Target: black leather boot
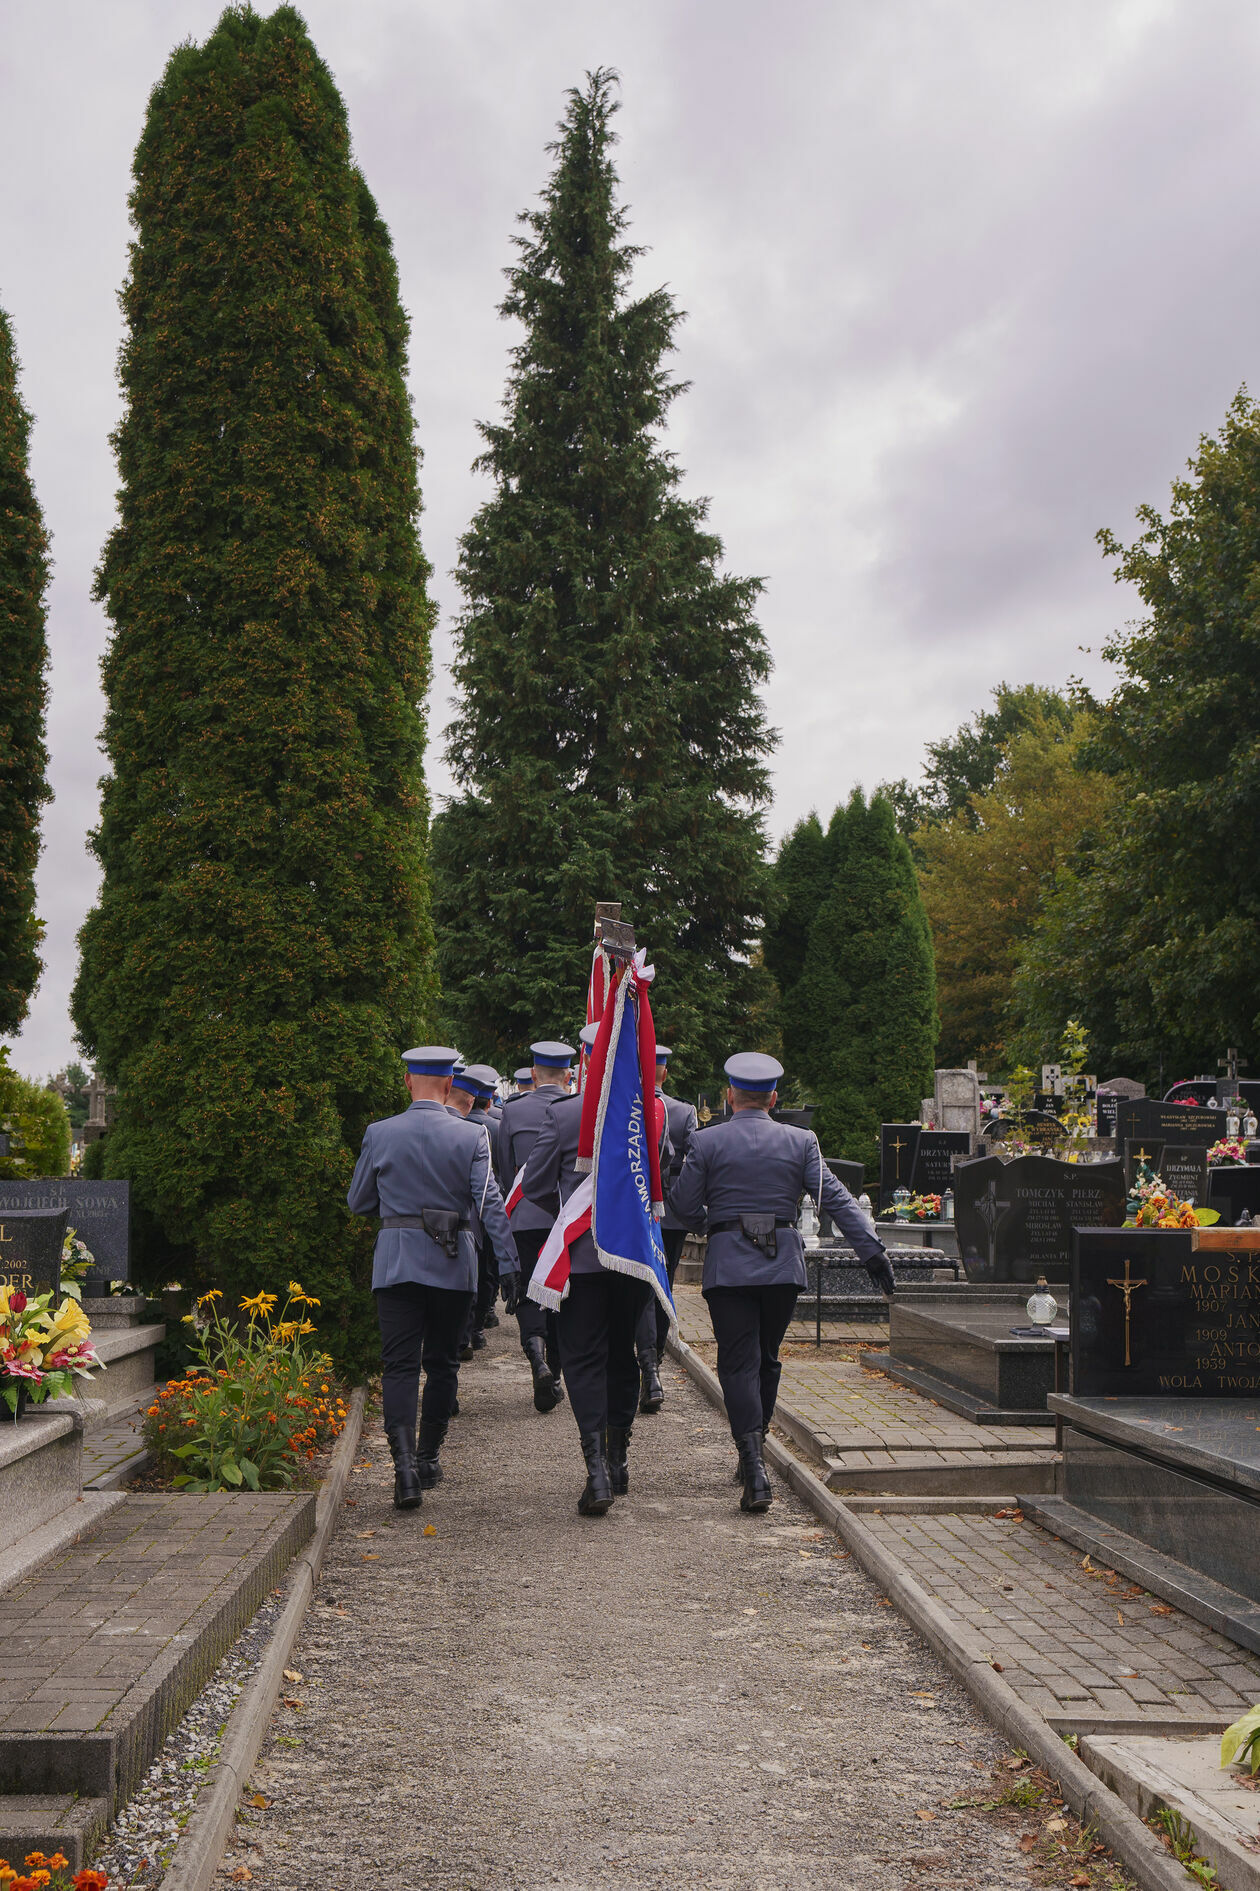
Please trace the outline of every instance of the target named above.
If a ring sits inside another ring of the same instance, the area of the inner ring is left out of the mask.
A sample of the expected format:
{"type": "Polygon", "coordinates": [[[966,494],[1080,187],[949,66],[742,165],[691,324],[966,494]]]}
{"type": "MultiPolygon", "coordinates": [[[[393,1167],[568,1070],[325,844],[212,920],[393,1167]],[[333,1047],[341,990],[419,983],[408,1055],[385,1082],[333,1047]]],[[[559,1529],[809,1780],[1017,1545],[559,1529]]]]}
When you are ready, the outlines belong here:
{"type": "MultiPolygon", "coordinates": [[[[732,1482],[739,1484],[743,1483],[744,1477],[742,1459],[739,1459],[733,1475],[732,1482]]],[[[762,1442],[763,1464],[764,1469],[764,1446],[768,1433],[768,1425],[761,1430],[760,1437],[762,1442]]]]}
{"type": "Polygon", "coordinates": [[[443,1480],[444,1473],[438,1456],[447,1431],[446,1423],[420,1419],[416,1457],[416,1466],[421,1490],[431,1489],[443,1480]]]}
{"type": "Polygon", "coordinates": [[[492,1306],[486,1313],[483,1320],[483,1326],[487,1328],[497,1328],[500,1324],[499,1317],[492,1306]]]}
{"type": "Polygon", "coordinates": [[[471,1346],[474,1352],[484,1349],[487,1343],[484,1333],[480,1328],[474,1328],[471,1338],[471,1346]]]}
{"type": "Polygon", "coordinates": [[[639,1356],[641,1386],[639,1404],[640,1413],[654,1414],[660,1411],[664,1402],[664,1392],[653,1350],[645,1350],[639,1356]]]}
{"type": "Polygon", "coordinates": [[[552,1376],[554,1397],[557,1404],[563,1402],[565,1395],[562,1380],[558,1349],[549,1337],[545,1342],[544,1354],[547,1366],[552,1376]]]}
{"type": "Polygon", "coordinates": [[[582,1434],[580,1441],[587,1468],[587,1482],[577,1504],[579,1513],[585,1516],[602,1515],[611,1507],[614,1499],[614,1490],[605,1456],[602,1434],[597,1433],[582,1434]]]}
{"type": "Polygon", "coordinates": [[[762,1433],[752,1432],[736,1440],[740,1461],[741,1480],[744,1485],[739,1507],[746,1512],[762,1512],[769,1508],[773,1494],[762,1456],[762,1433]]]}
{"type": "Polygon", "coordinates": [[[416,1461],[414,1436],[407,1424],[393,1426],[387,1435],[395,1466],[394,1507],[403,1510],[418,1508],[422,1502],[422,1488],[416,1461]]]}
{"type": "Polygon", "coordinates": [[[535,1409],[541,1413],[551,1412],[559,1402],[553,1375],[544,1357],[544,1344],[541,1336],[533,1335],[523,1341],[523,1349],[529,1362],[533,1379],[533,1400],[535,1409]]]}
{"type": "Polygon", "coordinates": [[[630,1428],[619,1428],[609,1425],[606,1434],[606,1456],[613,1494],[619,1496],[627,1494],[629,1488],[628,1447],[632,1433],[630,1428]]]}

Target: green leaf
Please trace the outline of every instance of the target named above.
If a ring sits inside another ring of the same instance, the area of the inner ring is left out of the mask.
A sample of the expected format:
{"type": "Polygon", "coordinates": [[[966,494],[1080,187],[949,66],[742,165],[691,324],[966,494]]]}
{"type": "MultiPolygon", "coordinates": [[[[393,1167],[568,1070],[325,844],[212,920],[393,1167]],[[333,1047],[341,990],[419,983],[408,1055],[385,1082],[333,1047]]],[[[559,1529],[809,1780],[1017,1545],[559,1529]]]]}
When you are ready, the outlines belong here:
{"type": "Polygon", "coordinates": [[[233,1459],[225,1458],[220,1466],[220,1476],[234,1487],[238,1487],[243,1481],[243,1474],[241,1469],[233,1459]]]}
{"type": "Polygon", "coordinates": [[[259,1491],[259,1473],[257,1465],[248,1458],[242,1458],[240,1462],[240,1469],[246,1483],[251,1490],[259,1491]]]}
{"type": "Polygon", "coordinates": [[[179,1447],[173,1447],[168,1454],[182,1460],[190,1457],[203,1450],[204,1448],[200,1441],[188,1443],[179,1447]]]}
{"type": "Polygon", "coordinates": [[[1260,1704],[1258,1704],[1226,1730],[1221,1739],[1220,1764],[1222,1768],[1230,1764],[1241,1751],[1252,1743],[1260,1733],[1260,1704]]]}

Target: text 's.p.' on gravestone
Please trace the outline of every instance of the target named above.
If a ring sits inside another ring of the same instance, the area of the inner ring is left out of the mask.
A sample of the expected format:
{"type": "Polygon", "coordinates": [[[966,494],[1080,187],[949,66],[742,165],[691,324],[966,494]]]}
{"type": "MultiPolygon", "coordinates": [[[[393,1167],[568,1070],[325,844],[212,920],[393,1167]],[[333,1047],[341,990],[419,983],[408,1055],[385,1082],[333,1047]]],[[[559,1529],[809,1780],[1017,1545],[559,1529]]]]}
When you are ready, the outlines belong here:
{"type": "Polygon", "coordinates": [[[919,1136],[910,1185],[913,1191],[920,1194],[944,1194],[952,1185],[953,1162],[955,1157],[964,1158],[970,1154],[971,1136],[967,1131],[925,1130],[919,1136]]]}
{"type": "Polygon", "coordinates": [[[968,1280],[979,1284],[1034,1281],[1043,1274],[1048,1280],[1068,1280],[1071,1271],[1073,1230],[1080,1227],[1117,1227],[1123,1222],[1126,1193],[1123,1163],[1117,1160],[1094,1164],[1073,1164],[1042,1155],[1025,1155],[1006,1162],[993,1155],[959,1165],[954,1171],[955,1215],[959,1252],[968,1280]]]}
{"type": "Polygon", "coordinates": [[[0,1208],[0,1285],[25,1293],[28,1298],[51,1291],[55,1296],[59,1292],[61,1257],[67,1221],[65,1209],[39,1207],[20,1209],[0,1208]]]}
{"type": "Polygon", "coordinates": [[[890,1206],[894,1191],[899,1188],[911,1189],[914,1168],[914,1161],[919,1139],[923,1132],[921,1123],[894,1123],[881,1125],[879,1205],[881,1209],[890,1206]]]}
{"type": "Polygon", "coordinates": [[[1072,1276],[1073,1394],[1107,1398],[1119,1396],[1256,1397],[1260,1394],[1260,1232],[1212,1230],[1088,1229],[1078,1234],[1072,1276]]]}
{"type": "Polygon", "coordinates": [[[1115,1132],[1122,1148],[1127,1140],[1145,1137],[1159,1138],[1178,1145],[1191,1144],[1211,1145],[1226,1135],[1226,1113],[1222,1110],[1165,1102],[1151,1098],[1121,1098],[1118,1106],[1115,1132]]]}
{"type": "Polygon", "coordinates": [[[66,1210],[66,1225],[73,1228],[93,1256],[94,1265],[83,1284],[85,1292],[102,1291],[109,1281],[124,1281],[130,1278],[130,1181],[81,1179],[77,1177],[0,1181],[0,1215],[14,1211],[45,1209],[66,1210]]]}

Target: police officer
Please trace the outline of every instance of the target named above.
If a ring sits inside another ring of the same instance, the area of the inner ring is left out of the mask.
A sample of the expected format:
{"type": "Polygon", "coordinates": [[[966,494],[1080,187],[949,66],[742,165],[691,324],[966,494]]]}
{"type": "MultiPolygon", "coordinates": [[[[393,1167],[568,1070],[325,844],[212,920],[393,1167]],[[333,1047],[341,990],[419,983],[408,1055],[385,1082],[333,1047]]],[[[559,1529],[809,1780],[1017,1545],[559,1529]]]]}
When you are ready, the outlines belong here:
{"type": "Polygon", "coordinates": [[[725,1063],[731,1116],[696,1134],[669,1203],[675,1215],[687,1228],[699,1228],[707,1215],[708,1240],[702,1284],[717,1342],[717,1371],[738,1453],[744,1511],[765,1511],[773,1497],[763,1458],[763,1441],[773,1413],[781,1370],[777,1354],[800,1288],[806,1284],[802,1239],[795,1227],[801,1196],[808,1192],[848,1238],[876,1284],[891,1295],[895,1283],[883,1243],[850,1194],[823,1162],[817,1138],[805,1129],[771,1119],[783,1066],[771,1057],[750,1053],[733,1056],[725,1063]]]}
{"type": "MultiPolygon", "coordinates": [[[[489,1135],[492,1158],[497,1145],[498,1126],[502,1113],[498,1095],[499,1075],[491,1065],[471,1065],[467,1072],[478,1079],[481,1087],[473,1102],[469,1120],[485,1127],[489,1135]]],[[[492,1247],[483,1241],[480,1251],[478,1292],[474,1318],[475,1331],[500,1325],[495,1306],[499,1290],[498,1268],[492,1247]]]]}
{"type": "MultiPolygon", "coordinates": [[[[533,1375],[533,1404],[540,1413],[550,1412],[562,1399],[556,1315],[528,1299],[525,1291],[555,1216],[526,1196],[512,1208],[511,1227],[521,1276],[515,1295],[505,1301],[507,1312],[516,1312],[521,1344],[533,1375]]],[[[563,1043],[540,1040],[532,1045],[531,1086],[504,1104],[497,1137],[496,1166],[502,1194],[506,1199],[535,1142],[549,1106],[569,1095],[568,1079],[575,1050],[563,1043]]]]}
{"type": "Polygon", "coordinates": [[[404,1052],[410,1108],[368,1126],[346,1201],[352,1213],[380,1217],[372,1280],[380,1327],[383,1365],[383,1420],[395,1465],[394,1505],[401,1510],[419,1507],[423,1492],[442,1478],[438,1455],[457,1396],[459,1338],[476,1285],[476,1254],[470,1224],[475,1210],[489,1235],[510,1293],[518,1262],[482,1131],[445,1111],[458,1054],[448,1047],[422,1046],[404,1052]],[[426,1373],[418,1436],[416,1431],[420,1368],[426,1373]]]}
{"type": "Polygon", "coordinates": [[[525,1066],[516,1070],[513,1079],[518,1094],[532,1089],[534,1084],[534,1074],[531,1066],[525,1066]]]}
{"type": "MultiPolygon", "coordinates": [[[[687,1230],[668,1207],[669,1191],[679,1178],[693,1135],[698,1126],[695,1108],[675,1097],[666,1096],[663,1089],[672,1048],[657,1043],[656,1052],[656,1094],[666,1111],[666,1134],[670,1152],[667,1171],[663,1168],[662,1180],[666,1198],[666,1211],[661,1228],[671,1292],[687,1230]]],[[[640,1369],[639,1410],[645,1414],[655,1414],[664,1404],[664,1392],[659,1372],[669,1328],[669,1315],[655,1294],[642,1317],[636,1336],[636,1348],[640,1369]]]]}
{"type": "MultiPolygon", "coordinates": [[[[481,1313],[484,1304],[491,1304],[498,1291],[498,1270],[490,1243],[486,1237],[475,1209],[470,1224],[478,1254],[478,1278],[474,1303],[470,1308],[461,1339],[460,1360],[468,1360],[486,1344],[481,1313]],[[490,1301],[486,1303],[487,1275],[490,1281],[490,1301]]],[[[485,1132],[493,1169],[493,1144],[484,1115],[484,1103],[493,1096],[497,1075],[490,1066],[461,1064],[456,1065],[447,1111],[463,1120],[477,1121],[485,1132]],[[477,1110],[480,1103],[483,1107],[482,1114],[477,1110]]]]}
{"type": "MultiPolygon", "coordinates": [[[[570,1247],[569,1291],[557,1315],[561,1362],[587,1468],[587,1482],[577,1505],[582,1515],[602,1515],[629,1488],[628,1453],[639,1389],[636,1333],[655,1296],[647,1282],[602,1267],[590,1231],[579,1236],[570,1247]]],[[[583,1098],[576,1095],[550,1103],[525,1168],[523,1187],[526,1198],[546,1208],[553,1217],[582,1180],[576,1172],[583,1098]]],[[[662,1172],[668,1160],[664,1108],[658,1109],[662,1172]]],[[[584,1048],[590,1051],[599,1027],[591,1023],[580,1033],[584,1048]]],[[[528,1284],[522,1273],[522,1292],[528,1284]]]]}

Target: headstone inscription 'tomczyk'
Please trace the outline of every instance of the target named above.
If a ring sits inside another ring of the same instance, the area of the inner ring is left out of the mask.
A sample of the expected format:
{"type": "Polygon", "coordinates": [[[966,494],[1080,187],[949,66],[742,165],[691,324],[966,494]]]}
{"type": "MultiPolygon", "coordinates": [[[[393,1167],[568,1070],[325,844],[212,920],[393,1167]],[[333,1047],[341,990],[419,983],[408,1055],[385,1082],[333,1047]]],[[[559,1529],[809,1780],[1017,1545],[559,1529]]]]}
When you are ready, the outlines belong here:
{"type": "Polygon", "coordinates": [[[999,1157],[984,1157],[959,1166],[954,1172],[955,1214],[959,1252],[969,1282],[1034,1282],[1042,1274],[1049,1280],[1067,1280],[1071,1268],[1073,1228],[1081,1227],[1116,1227],[1124,1220],[1125,1188],[1123,1164],[1119,1160],[1096,1164],[1072,1164],[1042,1155],[1026,1155],[1005,1163],[999,1157]]]}
{"type": "Polygon", "coordinates": [[[60,1285],[60,1267],[67,1217],[64,1209],[38,1207],[23,1209],[0,1209],[0,1285],[20,1291],[30,1297],[47,1292],[57,1293],[60,1285]]]}
{"type": "Polygon", "coordinates": [[[55,1208],[67,1210],[67,1223],[85,1243],[95,1260],[86,1284],[95,1287],[111,1280],[129,1280],[130,1236],[130,1181],[53,1178],[0,1182],[0,1214],[11,1210],[55,1208]]]}
{"type": "Polygon", "coordinates": [[[1085,1229],[1078,1235],[1071,1279],[1073,1391],[1079,1397],[1167,1396],[1256,1398],[1260,1393],[1260,1234],[1217,1228],[1185,1231],[1085,1229]]]}

